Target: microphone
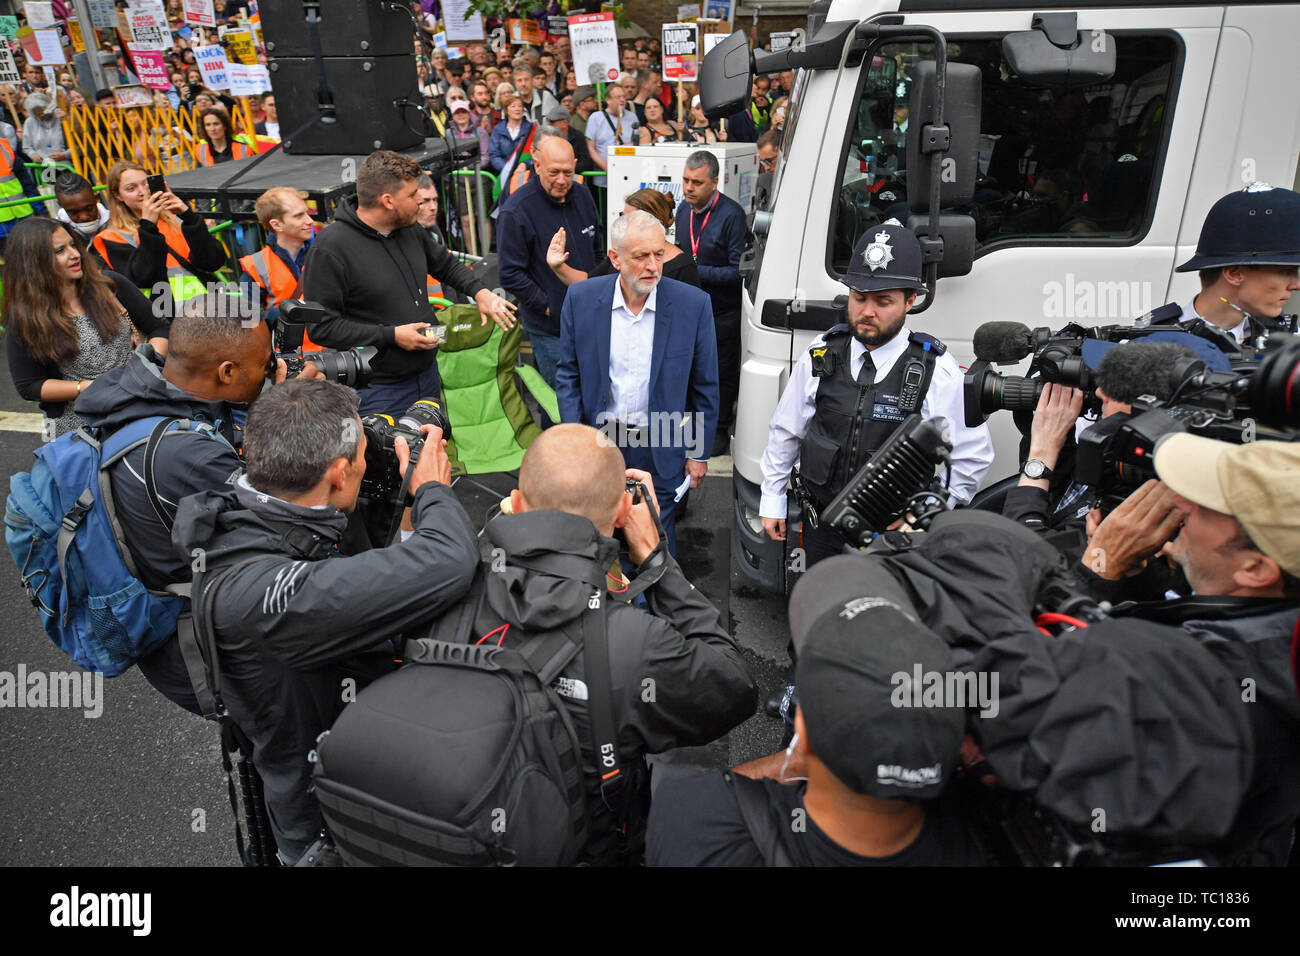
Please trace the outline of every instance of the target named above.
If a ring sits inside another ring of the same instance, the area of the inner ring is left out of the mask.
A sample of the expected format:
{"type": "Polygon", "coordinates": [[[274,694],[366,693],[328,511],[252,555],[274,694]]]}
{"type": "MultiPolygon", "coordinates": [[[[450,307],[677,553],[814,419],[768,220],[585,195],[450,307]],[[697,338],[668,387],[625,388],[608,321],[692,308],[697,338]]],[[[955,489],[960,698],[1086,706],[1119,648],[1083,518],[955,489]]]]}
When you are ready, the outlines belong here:
{"type": "Polygon", "coordinates": [[[1013,364],[1035,351],[1034,331],[1021,323],[1009,321],[993,321],[982,324],[974,333],[973,344],[975,354],[978,359],[997,364],[1013,364]]]}

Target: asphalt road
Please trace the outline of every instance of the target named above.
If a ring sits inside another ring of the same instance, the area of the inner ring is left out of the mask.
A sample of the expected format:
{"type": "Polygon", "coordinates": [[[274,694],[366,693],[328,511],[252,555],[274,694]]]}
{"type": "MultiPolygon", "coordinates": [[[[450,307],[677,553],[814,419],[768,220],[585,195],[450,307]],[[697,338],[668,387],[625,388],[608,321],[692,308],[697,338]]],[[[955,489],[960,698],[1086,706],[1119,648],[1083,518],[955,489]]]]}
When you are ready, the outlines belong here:
{"type": "MultiPolygon", "coordinates": [[[[236,865],[235,837],[215,726],[181,710],[156,693],[134,669],[103,682],[101,715],[87,718],[83,709],[0,708],[0,864],[66,866],[236,865]]],[[[745,653],[760,689],[759,704],[784,677],[785,601],[737,587],[730,568],[730,477],[714,473],[692,494],[688,513],[678,526],[680,559],[689,578],[717,604],[745,653]]],[[[0,672],[70,672],[77,668],[48,640],[20,585],[16,567],[5,552],[0,567],[0,672]]],[[[713,746],[680,751],[660,763],[655,774],[690,773],[737,763],[774,751],[780,734],[780,723],[759,713],[713,746]]],[[[40,434],[13,429],[31,421],[4,414],[37,411],[14,393],[8,375],[0,375],[0,476],[29,469],[40,434]]],[[[496,497],[462,484],[457,492],[476,523],[496,497]]],[[[512,485],[509,476],[495,475],[485,481],[503,493],[512,485]]],[[[715,470],[726,471],[727,459],[715,461],[715,470]]]]}

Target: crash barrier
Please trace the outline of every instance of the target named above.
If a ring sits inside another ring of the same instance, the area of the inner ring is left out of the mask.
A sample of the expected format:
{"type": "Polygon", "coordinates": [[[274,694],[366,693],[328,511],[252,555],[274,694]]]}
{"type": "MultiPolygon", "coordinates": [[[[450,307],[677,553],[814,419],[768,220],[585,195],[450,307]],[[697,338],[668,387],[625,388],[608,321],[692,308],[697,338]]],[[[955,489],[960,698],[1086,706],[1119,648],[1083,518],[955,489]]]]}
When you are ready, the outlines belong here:
{"type": "MultiPolygon", "coordinates": [[[[97,106],[72,106],[63,119],[65,140],[72,155],[72,164],[77,172],[92,182],[104,182],[109,167],[122,160],[134,161],[151,171],[174,173],[199,167],[198,148],[204,142],[200,124],[200,110],[188,107],[135,107],[97,106]]],[[[236,138],[253,146],[251,109],[246,99],[239,102],[232,115],[236,138]]]]}

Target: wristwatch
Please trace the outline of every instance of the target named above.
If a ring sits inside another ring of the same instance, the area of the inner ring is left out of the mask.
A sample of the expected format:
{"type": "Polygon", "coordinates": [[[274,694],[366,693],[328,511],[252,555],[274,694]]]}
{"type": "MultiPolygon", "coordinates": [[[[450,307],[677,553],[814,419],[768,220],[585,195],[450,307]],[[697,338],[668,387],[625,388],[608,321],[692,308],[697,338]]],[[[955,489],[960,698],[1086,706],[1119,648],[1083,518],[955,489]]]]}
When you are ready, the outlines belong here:
{"type": "Polygon", "coordinates": [[[1043,461],[1035,458],[1031,458],[1025,462],[1020,472],[1031,479],[1050,479],[1054,477],[1052,470],[1047,467],[1043,461]]]}

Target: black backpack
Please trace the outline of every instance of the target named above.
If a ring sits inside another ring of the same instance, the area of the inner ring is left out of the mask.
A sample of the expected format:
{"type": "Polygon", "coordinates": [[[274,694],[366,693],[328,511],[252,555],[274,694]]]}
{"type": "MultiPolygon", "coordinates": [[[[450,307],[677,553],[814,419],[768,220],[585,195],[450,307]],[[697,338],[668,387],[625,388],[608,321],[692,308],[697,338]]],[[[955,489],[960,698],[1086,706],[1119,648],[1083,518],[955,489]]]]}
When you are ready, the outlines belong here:
{"type": "Polygon", "coordinates": [[[586,612],[564,629],[530,635],[518,647],[499,647],[508,624],[477,636],[489,566],[481,563],[464,604],[435,622],[428,638],[405,642],[405,667],[370,684],[344,711],[318,745],[313,782],[329,833],[348,865],[533,866],[569,865],[578,861],[589,833],[580,744],[569,713],[551,685],[578,653],[582,651],[594,750],[602,775],[604,797],[618,816],[623,800],[623,772],[617,752],[606,623],[608,597],[602,572],[592,566],[576,576],[592,587],[586,612]]]}

